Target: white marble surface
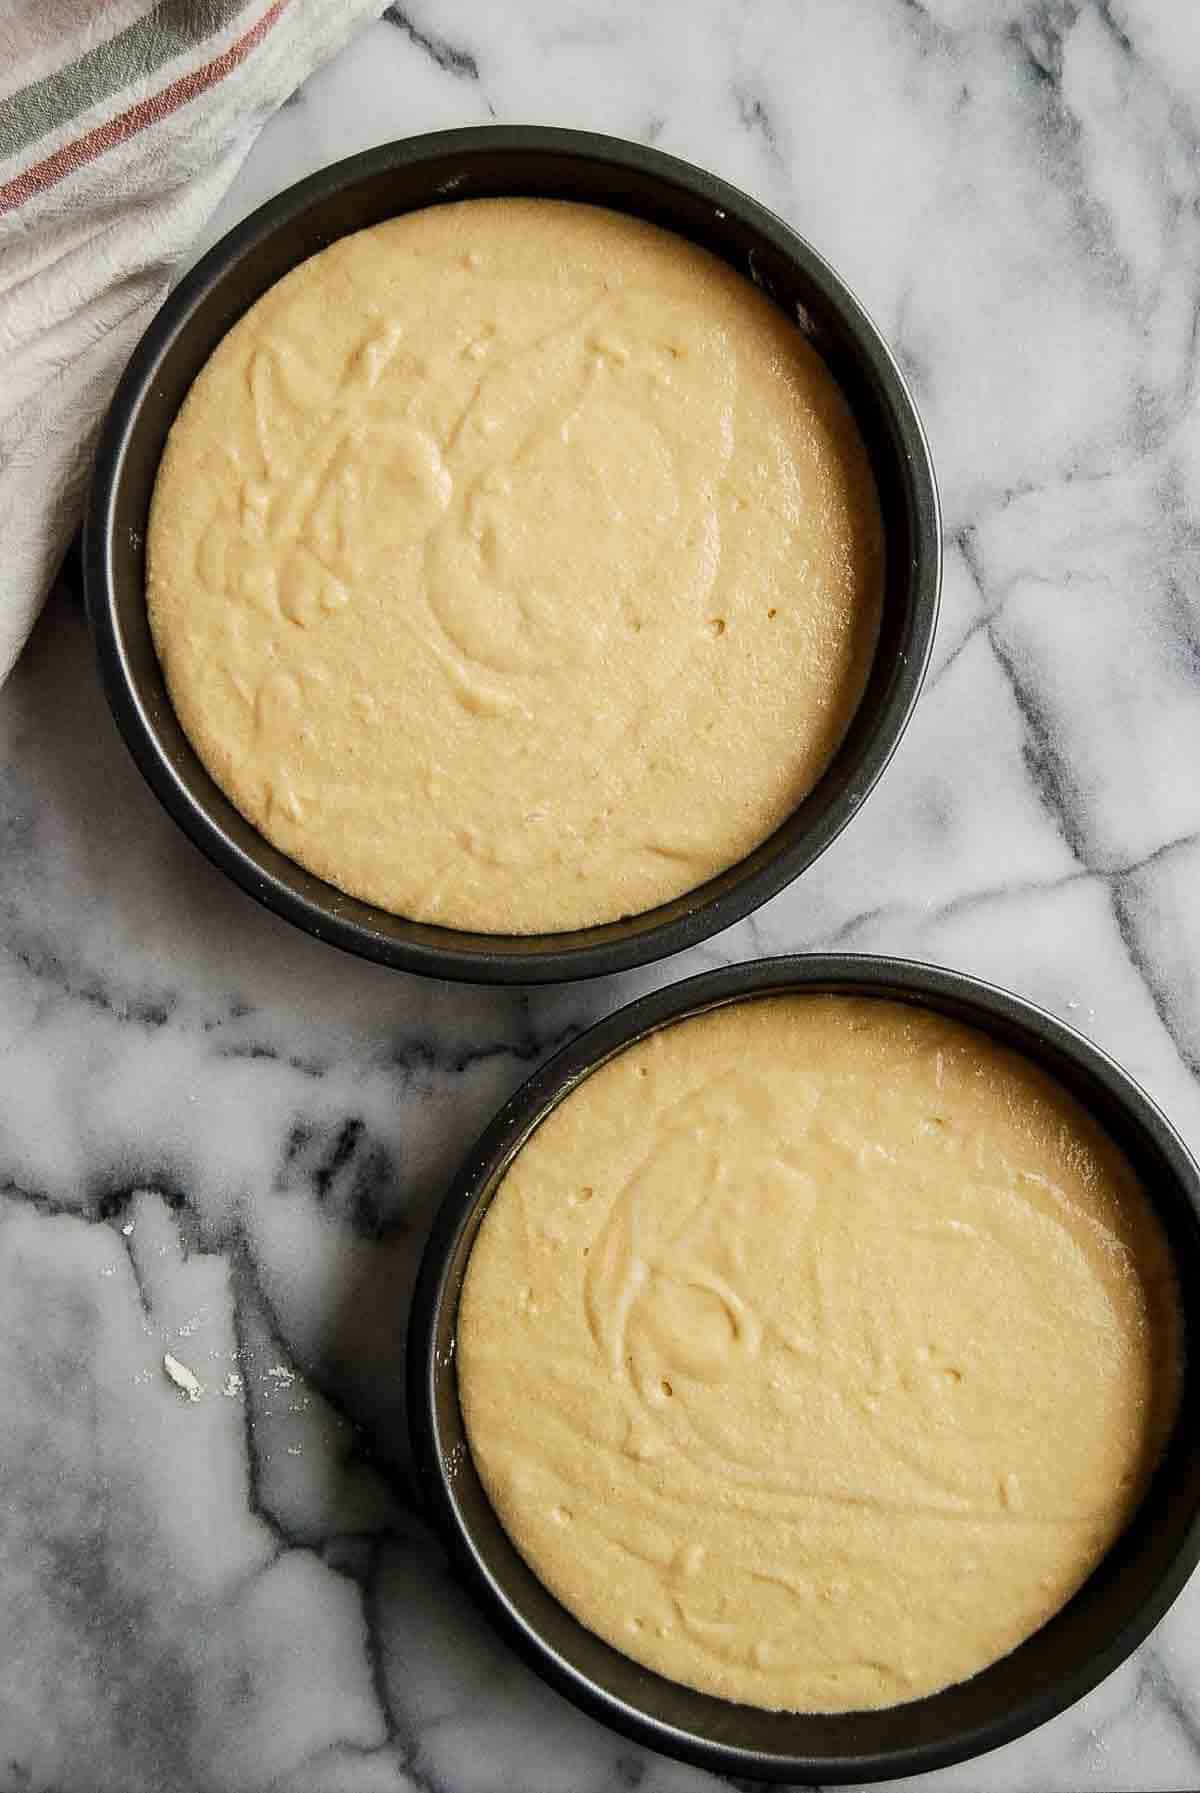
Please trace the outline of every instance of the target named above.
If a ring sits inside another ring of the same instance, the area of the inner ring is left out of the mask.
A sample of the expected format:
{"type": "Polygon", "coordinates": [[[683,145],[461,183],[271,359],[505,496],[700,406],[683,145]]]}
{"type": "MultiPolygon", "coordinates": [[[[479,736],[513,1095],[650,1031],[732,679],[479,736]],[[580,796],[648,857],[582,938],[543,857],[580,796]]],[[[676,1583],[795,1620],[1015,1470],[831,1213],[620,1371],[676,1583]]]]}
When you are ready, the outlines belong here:
{"type": "MultiPolygon", "coordinates": [[[[444,1793],[700,1792],[707,1777],[624,1744],[540,1688],[470,1612],[407,1500],[400,1366],[408,1290],[428,1216],[475,1128],[550,1046],[646,984],[761,952],[834,946],[910,954],[984,974],[1049,1006],[1122,1058],[1200,1148],[1200,423],[1200,11],[1188,0],[499,0],[418,0],[368,31],[267,128],[210,235],[309,169],[392,136],[492,118],[589,126],[656,143],[715,168],[783,212],[839,265],[899,348],[934,440],[946,509],[947,575],[934,672],[899,755],[858,820],[797,887],[704,949],[637,978],[524,995],[435,986],[354,962],[274,921],[212,872],[162,815],[123,752],[98,693],[84,627],[69,596],[56,598],[0,705],[0,1793],[368,1793],[409,1786],[444,1793]],[[190,1402],[162,1375],[167,1350],[196,1372],[204,1392],[190,1402]]],[[[1192,1788],[1200,1785],[1200,1584],[1194,1585],[1134,1659],[1073,1711],[985,1760],[923,1779],[930,1793],[1192,1788]]]]}

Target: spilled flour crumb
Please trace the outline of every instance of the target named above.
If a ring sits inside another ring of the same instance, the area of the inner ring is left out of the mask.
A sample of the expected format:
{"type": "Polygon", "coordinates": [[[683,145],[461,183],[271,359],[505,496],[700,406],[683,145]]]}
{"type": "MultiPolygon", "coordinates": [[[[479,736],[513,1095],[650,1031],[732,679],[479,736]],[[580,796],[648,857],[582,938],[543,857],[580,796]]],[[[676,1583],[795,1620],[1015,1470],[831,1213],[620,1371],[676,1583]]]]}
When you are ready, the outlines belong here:
{"type": "Polygon", "coordinates": [[[163,1356],[163,1368],[166,1374],[178,1389],[192,1402],[197,1402],[201,1399],[203,1388],[199,1380],[189,1368],[168,1352],[163,1356]]]}

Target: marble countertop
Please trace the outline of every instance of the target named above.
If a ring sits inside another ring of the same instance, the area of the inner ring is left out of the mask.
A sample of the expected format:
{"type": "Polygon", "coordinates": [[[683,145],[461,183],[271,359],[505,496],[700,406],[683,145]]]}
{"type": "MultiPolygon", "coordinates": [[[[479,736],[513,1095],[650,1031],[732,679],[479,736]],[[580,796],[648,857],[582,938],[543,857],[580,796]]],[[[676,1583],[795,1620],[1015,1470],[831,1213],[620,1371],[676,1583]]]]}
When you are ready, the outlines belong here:
{"type": "MultiPolygon", "coordinates": [[[[78,603],[60,590],[0,702],[0,1609],[0,1793],[373,1793],[411,1787],[438,1793],[699,1793],[709,1777],[622,1742],[550,1694],[493,1639],[456,1587],[409,1499],[400,1376],[408,1296],[427,1221],[468,1141],[500,1101],[555,1044],[648,985],[760,953],[833,947],[910,955],[982,974],[1046,1005],[1119,1057],[1200,1149],[1200,45],[1200,11],[1177,0],[661,0],[413,0],[367,31],[267,127],[208,237],[324,162],[392,137],[491,119],[581,125],[644,140],[708,165],[783,213],[839,266],[894,343],[924,413],[942,478],[948,562],[932,675],[900,752],[859,818],[793,889],[704,948],[636,977],[523,994],[424,983],[337,955],[259,910],[204,862],[159,810],[124,752],[100,695],[78,603]],[[168,1351],[203,1385],[190,1401],[162,1373],[168,1351]]],[[[1200,1784],[1200,1582],[1194,1583],[1137,1655],[1071,1712],[989,1757],[906,1784],[941,1793],[1193,1788],[1200,1784]]]]}

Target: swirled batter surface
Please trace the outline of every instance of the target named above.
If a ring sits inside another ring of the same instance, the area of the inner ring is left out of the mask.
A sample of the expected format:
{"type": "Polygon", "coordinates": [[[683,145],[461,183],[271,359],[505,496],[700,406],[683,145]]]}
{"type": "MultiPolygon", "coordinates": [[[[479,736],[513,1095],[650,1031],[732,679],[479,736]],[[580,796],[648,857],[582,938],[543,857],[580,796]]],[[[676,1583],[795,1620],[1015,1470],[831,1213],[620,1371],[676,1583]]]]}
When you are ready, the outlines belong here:
{"type": "Polygon", "coordinates": [[[555,931],[611,920],[680,895],[744,856],[788,816],[827,764],[860,697],[878,629],[882,526],[867,457],[846,405],[817,355],[775,307],[728,266],[681,239],[624,215],[545,199],[456,203],[411,214],[339,241],[279,281],[231,331],[199,376],[171,432],[155,490],[148,543],[149,616],[174,708],[206,766],[240,810],[286,854],[346,891],[418,920],[499,933],[555,931]]]}
{"type": "Polygon", "coordinates": [[[1079,1105],[1039,1070],[977,1032],[918,1008],[867,998],[800,996],[747,1001],[665,1029],[606,1064],[567,1097],[521,1151],[487,1212],[469,1262],[458,1329],[458,1384],[473,1457],[505,1528],[540,1578],[586,1625],[630,1656],[678,1681],[762,1708],[831,1711],[899,1704],[966,1678],[1012,1649],[1067,1601],[1125,1526],[1176,1411],[1179,1339],[1174,1278],[1165,1239],[1127,1163],[1079,1105]]]}

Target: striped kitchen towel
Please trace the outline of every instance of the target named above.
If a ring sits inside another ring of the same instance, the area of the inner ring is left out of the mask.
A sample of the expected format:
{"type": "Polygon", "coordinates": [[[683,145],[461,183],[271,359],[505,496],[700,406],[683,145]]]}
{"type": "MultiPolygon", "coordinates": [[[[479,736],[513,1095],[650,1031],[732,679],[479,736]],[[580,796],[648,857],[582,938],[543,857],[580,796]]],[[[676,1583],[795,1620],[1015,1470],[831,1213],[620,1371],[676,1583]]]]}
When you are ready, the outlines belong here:
{"type": "Polygon", "coordinates": [[[97,429],[122,368],[185,252],[230,183],[260,128],[312,69],[343,44],[357,24],[382,12],[385,0],[0,0],[0,682],[11,669],[79,521],[97,429]]]}

